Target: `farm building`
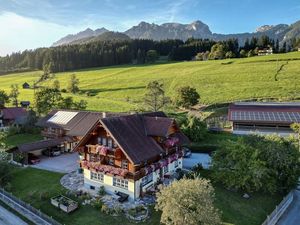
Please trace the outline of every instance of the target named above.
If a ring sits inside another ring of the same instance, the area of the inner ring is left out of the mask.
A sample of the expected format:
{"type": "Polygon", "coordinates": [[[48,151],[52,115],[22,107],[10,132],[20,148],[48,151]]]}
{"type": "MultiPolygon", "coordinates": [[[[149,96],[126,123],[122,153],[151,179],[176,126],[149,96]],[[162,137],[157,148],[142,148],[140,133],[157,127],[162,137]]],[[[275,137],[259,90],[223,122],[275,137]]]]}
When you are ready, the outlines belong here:
{"type": "Polygon", "coordinates": [[[234,103],[229,106],[228,118],[232,123],[232,132],[235,134],[248,134],[252,133],[267,134],[271,134],[275,133],[283,136],[287,136],[294,133],[290,127],[292,123],[300,123],[300,103],[277,103],[271,102],[267,103],[247,102],[240,102],[238,103],[234,103]]]}
{"type": "Polygon", "coordinates": [[[259,49],[258,52],[258,56],[262,56],[269,55],[273,54],[273,48],[265,48],[263,49],[259,49]]]}
{"type": "Polygon", "coordinates": [[[27,113],[26,109],[19,107],[7,107],[9,108],[4,108],[0,109],[0,126],[1,130],[6,129],[13,125],[19,125],[23,124],[26,119],[27,115],[27,113]]]}
{"type": "Polygon", "coordinates": [[[41,127],[42,131],[41,133],[44,139],[59,139],[63,138],[65,140],[63,150],[69,152],[73,150],[77,143],[86,133],[94,124],[97,121],[101,118],[108,117],[116,116],[121,114],[83,111],[67,110],[52,110],[49,114],[44,117],[37,122],[37,126],[41,127]]]}
{"type": "Polygon", "coordinates": [[[23,89],[29,89],[30,87],[30,86],[26,81],[24,84],[23,82],[23,86],[22,84],[23,89]]]}

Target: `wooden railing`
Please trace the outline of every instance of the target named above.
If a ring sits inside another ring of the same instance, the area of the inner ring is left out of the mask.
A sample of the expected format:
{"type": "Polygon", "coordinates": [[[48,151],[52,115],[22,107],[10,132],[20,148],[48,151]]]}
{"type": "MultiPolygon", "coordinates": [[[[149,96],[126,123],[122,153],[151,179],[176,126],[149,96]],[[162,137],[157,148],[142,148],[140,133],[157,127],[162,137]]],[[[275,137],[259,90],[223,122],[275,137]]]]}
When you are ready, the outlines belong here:
{"type": "Polygon", "coordinates": [[[271,214],[267,216],[267,219],[261,224],[264,225],[276,225],[278,221],[283,214],[292,202],[294,198],[294,191],[291,191],[280,203],[274,210],[271,214]]]}

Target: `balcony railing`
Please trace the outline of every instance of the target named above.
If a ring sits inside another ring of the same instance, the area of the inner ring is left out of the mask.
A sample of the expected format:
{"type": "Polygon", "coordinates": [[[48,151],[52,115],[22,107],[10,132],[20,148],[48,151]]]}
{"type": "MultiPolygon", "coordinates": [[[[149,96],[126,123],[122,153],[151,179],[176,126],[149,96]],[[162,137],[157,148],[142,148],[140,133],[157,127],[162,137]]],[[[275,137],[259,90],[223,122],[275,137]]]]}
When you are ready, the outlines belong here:
{"type": "Polygon", "coordinates": [[[116,154],[117,150],[103,145],[95,144],[97,145],[86,145],[86,146],[88,153],[104,155],[104,156],[108,156],[115,157],[115,159],[117,159],[121,158],[121,156],[120,154],[116,154]]]}
{"type": "Polygon", "coordinates": [[[91,162],[84,160],[83,159],[80,163],[82,168],[88,169],[91,170],[95,170],[96,172],[100,172],[107,173],[113,175],[115,175],[125,177],[129,172],[127,169],[119,168],[112,166],[108,165],[104,165],[99,162],[91,162]]]}

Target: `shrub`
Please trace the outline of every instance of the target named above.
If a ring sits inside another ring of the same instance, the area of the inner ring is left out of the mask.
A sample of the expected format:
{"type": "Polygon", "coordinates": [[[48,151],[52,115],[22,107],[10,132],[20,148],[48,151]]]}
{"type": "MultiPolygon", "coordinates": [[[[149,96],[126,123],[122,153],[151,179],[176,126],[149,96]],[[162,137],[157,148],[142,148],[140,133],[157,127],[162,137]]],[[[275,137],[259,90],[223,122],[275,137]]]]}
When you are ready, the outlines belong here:
{"type": "Polygon", "coordinates": [[[4,187],[11,179],[11,174],[10,165],[6,162],[0,162],[0,186],[4,187]]]}
{"type": "Polygon", "coordinates": [[[67,93],[67,91],[64,87],[63,89],[61,89],[62,94],[63,93],[67,93]]]}
{"type": "Polygon", "coordinates": [[[100,196],[104,196],[106,194],[105,187],[103,186],[101,186],[98,191],[98,195],[100,196]]]}
{"type": "Polygon", "coordinates": [[[102,210],[103,203],[101,199],[99,198],[95,199],[91,204],[93,208],[94,207],[96,209],[100,210],[101,209],[102,210]]]}
{"type": "Polygon", "coordinates": [[[107,206],[104,204],[103,204],[101,208],[101,212],[105,214],[110,214],[111,213],[111,209],[107,206]]]}

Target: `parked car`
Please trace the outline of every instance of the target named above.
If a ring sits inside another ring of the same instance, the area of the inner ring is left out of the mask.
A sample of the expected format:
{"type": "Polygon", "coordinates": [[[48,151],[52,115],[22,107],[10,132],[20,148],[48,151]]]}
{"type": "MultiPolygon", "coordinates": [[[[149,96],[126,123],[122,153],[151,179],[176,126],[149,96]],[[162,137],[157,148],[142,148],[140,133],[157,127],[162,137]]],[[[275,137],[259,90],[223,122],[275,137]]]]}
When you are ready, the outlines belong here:
{"type": "Polygon", "coordinates": [[[186,158],[190,158],[192,154],[191,150],[187,148],[183,148],[183,153],[184,153],[183,157],[186,158]]]}
{"type": "Polygon", "coordinates": [[[50,157],[59,156],[61,154],[61,150],[58,148],[52,148],[50,149],[46,149],[42,151],[42,154],[50,157]]]}
{"type": "Polygon", "coordinates": [[[36,164],[40,162],[40,158],[37,156],[31,153],[28,153],[28,163],[31,164],[36,164]]]}

